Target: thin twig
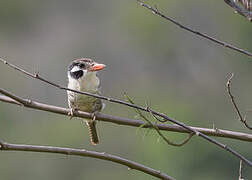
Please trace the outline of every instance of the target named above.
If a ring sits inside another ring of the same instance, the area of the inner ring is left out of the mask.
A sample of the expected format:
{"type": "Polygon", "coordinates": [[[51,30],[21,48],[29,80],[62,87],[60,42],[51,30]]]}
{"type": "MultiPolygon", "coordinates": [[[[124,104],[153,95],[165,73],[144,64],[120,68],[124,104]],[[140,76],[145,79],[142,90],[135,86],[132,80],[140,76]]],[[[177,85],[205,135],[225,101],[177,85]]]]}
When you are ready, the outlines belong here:
{"type": "Polygon", "coordinates": [[[171,22],[181,28],[196,35],[204,38],[222,46],[230,49],[240,53],[243,54],[248,55],[246,56],[252,57],[252,53],[249,52],[240,48],[234,46],[223,41],[221,41],[204,33],[197,31],[189,27],[184,25],[172,18],[165,15],[155,8],[154,8],[140,0],[137,0],[138,3],[142,6],[153,12],[153,14],[157,15],[171,22]]]}
{"type": "MultiPolygon", "coordinates": [[[[187,137],[182,141],[179,143],[175,143],[171,144],[174,146],[178,146],[179,147],[185,145],[188,141],[189,143],[189,140],[193,137],[194,133],[191,132],[188,136],[189,137],[187,137]]],[[[157,127],[156,126],[158,134],[169,144],[167,141],[169,140],[161,133],[157,127]]],[[[151,113],[152,117],[158,121],[160,121],[160,119],[155,116],[149,109],[150,109],[148,105],[147,107],[148,108],[150,115],[151,113]]]]}
{"type": "Polygon", "coordinates": [[[30,145],[18,144],[11,144],[0,140],[0,150],[5,151],[23,151],[38,152],[53,153],[69,155],[77,156],[88,157],[109,161],[129,167],[130,169],[134,169],[145,173],[163,180],[163,179],[168,180],[173,180],[175,179],[162,172],[143,165],[133,161],[117,156],[103,152],[89,151],[90,150],[81,149],[77,149],[61,147],[47,146],[30,145]]]}
{"type": "MultiPolygon", "coordinates": [[[[152,121],[147,118],[139,109],[135,109],[136,113],[146,121],[158,134],[168,145],[179,147],[184,145],[185,144],[191,139],[193,135],[192,133],[186,138],[181,142],[179,143],[175,143],[173,142],[163,135],[163,134],[159,129],[157,126],[157,124],[152,123],[152,121]]],[[[126,94],[124,94],[127,99],[131,104],[135,104],[133,100],[125,93],[126,94]]],[[[151,115],[155,117],[154,119],[156,119],[155,115],[154,115],[149,111],[151,115]]],[[[147,110],[148,109],[151,107],[147,106],[147,110]]]]}
{"type": "Polygon", "coordinates": [[[163,119],[158,118],[157,116],[150,111],[150,107],[146,101],[146,106],[149,113],[150,113],[154,120],[155,118],[155,120],[160,122],[163,123],[167,122],[167,120],[163,118],[163,119]]]}
{"type": "Polygon", "coordinates": [[[248,19],[250,21],[252,21],[252,12],[250,12],[250,5],[246,8],[243,7],[238,5],[238,4],[233,1],[235,0],[224,0],[225,4],[226,3],[236,11],[234,12],[237,12],[241,15],[248,19]]]}
{"type": "Polygon", "coordinates": [[[226,83],[228,95],[229,95],[231,102],[233,105],[236,112],[238,116],[240,121],[249,129],[252,130],[252,129],[251,125],[250,127],[246,120],[245,115],[243,118],[243,116],[239,109],[237,104],[234,99],[236,98],[232,95],[231,90],[231,81],[234,75],[233,72],[230,77],[228,79],[227,83],[226,83]]]}
{"type": "MultiPolygon", "coordinates": [[[[239,140],[248,142],[252,142],[252,134],[248,134],[239,132],[225,130],[219,129],[218,130],[205,128],[195,127],[190,126],[190,128],[194,129],[203,133],[207,135],[212,136],[227,138],[239,140]]],[[[137,127],[147,128],[151,128],[153,127],[148,124],[147,124],[143,121],[115,116],[100,113],[96,115],[96,119],[100,121],[108,122],[113,123],[119,125],[123,125],[137,127]]],[[[23,101],[32,102],[24,107],[40,110],[68,116],[68,114],[70,110],[69,109],[55,106],[41,103],[31,100],[23,99],[23,101]]],[[[155,125],[157,126],[159,130],[175,132],[182,133],[189,133],[191,132],[177,125],[159,124],[155,125]]],[[[20,105],[22,105],[20,103],[6,96],[1,96],[0,94],[0,101],[13,104],[20,105]]],[[[91,114],[81,111],[76,111],[74,115],[77,117],[84,118],[91,118],[91,114]]],[[[0,93],[5,92],[7,92],[6,91],[0,88],[0,93]]]]}
{"type": "Polygon", "coordinates": [[[94,97],[105,100],[111,102],[124,105],[130,107],[138,109],[147,112],[151,111],[152,113],[153,114],[158,116],[182,127],[190,132],[199,136],[206,140],[231,153],[238,158],[246,163],[251,167],[252,167],[252,162],[244,157],[242,155],[235,151],[231,148],[224,144],[219,142],[216,140],[188,126],[183,123],[171,118],[164,114],[153,110],[151,109],[147,109],[147,107],[143,107],[138,105],[132,104],[124,101],[106,97],[85,92],[79,91],[78,91],[64,87],[61,86],[45,79],[38,75],[38,72],[34,75],[14,65],[9,63],[3,59],[1,58],[0,57],[0,61],[5,62],[3,63],[19,71],[24,73],[29,76],[40,80],[60,89],[66,90],[69,91],[94,97]]]}
{"type": "Polygon", "coordinates": [[[196,135],[201,137],[218,146],[233,154],[235,156],[247,163],[251,168],[252,166],[252,162],[247,159],[237,152],[232,149],[226,145],[217,141],[218,140],[213,139],[202,133],[198,131],[196,131],[193,129],[192,129],[188,126],[187,126],[183,123],[182,123],[170,118],[164,114],[154,111],[150,109],[148,110],[150,111],[154,114],[159,116],[169,121],[179,125],[189,130],[196,135]]]}

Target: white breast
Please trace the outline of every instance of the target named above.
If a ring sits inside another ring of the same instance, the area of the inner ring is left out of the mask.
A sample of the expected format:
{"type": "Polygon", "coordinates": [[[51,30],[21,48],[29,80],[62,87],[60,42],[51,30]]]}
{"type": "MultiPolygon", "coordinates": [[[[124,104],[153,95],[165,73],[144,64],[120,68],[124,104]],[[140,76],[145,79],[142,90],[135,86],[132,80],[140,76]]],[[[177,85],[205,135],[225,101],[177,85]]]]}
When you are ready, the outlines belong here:
{"type": "Polygon", "coordinates": [[[80,91],[84,91],[92,93],[94,93],[98,92],[99,83],[100,83],[98,78],[97,77],[95,72],[89,72],[89,73],[77,80],[72,78],[69,73],[68,76],[68,88],[80,91]]]}
{"type": "MultiPolygon", "coordinates": [[[[90,72],[78,80],[77,80],[71,77],[69,73],[68,76],[68,80],[69,80],[68,84],[68,88],[76,90],[81,91],[87,92],[95,94],[99,94],[99,80],[95,72],[90,72]]],[[[68,95],[68,101],[69,107],[70,107],[74,106],[83,111],[90,112],[97,111],[93,108],[99,108],[98,111],[99,110],[100,110],[104,108],[104,105],[102,104],[102,107],[97,107],[97,104],[102,103],[100,99],[98,101],[97,98],[72,92],[73,91],[67,91],[68,95]]]]}

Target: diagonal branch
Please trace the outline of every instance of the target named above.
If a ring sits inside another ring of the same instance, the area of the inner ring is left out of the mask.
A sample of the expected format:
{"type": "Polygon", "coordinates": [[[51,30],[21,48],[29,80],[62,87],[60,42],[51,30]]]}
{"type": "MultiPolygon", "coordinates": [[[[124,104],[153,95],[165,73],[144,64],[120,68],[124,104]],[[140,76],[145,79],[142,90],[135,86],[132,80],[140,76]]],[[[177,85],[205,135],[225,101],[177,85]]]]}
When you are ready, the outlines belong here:
{"type": "Polygon", "coordinates": [[[217,39],[204,33],[202,33],[189,27],[184,25],[172,18],[165,15],[158,10],[159,9],[154,8],[140,0],[137,0],[138,3],[142,6],[153,12],[154,14],[163,18],[164,19],[169,21],[179,27],[185,30],[203,38],[227,48],[228,48],[234,51],[238,52],[242,54],[244,54],[250,57],[252,57],[252,53],[249,52],[245,50],[234,46],[223,41],[217,39]]]}
{"type": "Polygon", "coordinates": [[[134,169],[145,173],[163,180],[173,180],[175,179],[171,177],[166,174],[159,171],[143,165],[133,161],[117,156],[103,152],[90,151],[83,149],[77,149],[61,147],[47,146],[30,145],[18,144],[11,144],[0,140],[0,150],[5,151],[21,151],[38,152],[53,153],[69,155],[77,156],[88,157],[109,161],[129,167],[130,169],[134,169]]]}
{"type": "Polygon", "coordinates": [[[121,100],[119,100],[112,98],[107,97],[93,94],[85,92],[79,91],[78,91],[64,87],[61,86],[45,79],[39,76],[38,73],[32,74],[14,65],[9,63],[3,59],[1,57],[0,60],[1,61],[5,64],[19,71],[24,73],[33,78],[38,79],[60,89],[61,89],[69,91],[94,97],[105,100],[111,102],[124,105],[130,107],[141,110],[142,111],[149,112],[175,124],[176,124],[194,134],[201,137],[206,140],[229,152],[241,160],[242,160],[251,167],[252,167],[252,162],[225,144],[221,143],[214,139],[206,135],[199,131],[188,126],[183,123],[171,118],[164,114],[146,107],[144,107],[126,102],[121,100]]]}
{"type": "Polygon", "coordinates": [[[249,129],[252,130],[252,129],[251,125],[250,127],[246,120],[245,116],[243,117],[241,112],[240,111],[236,102],[235,101],[235,97],[232,95],[231,90],[231,81],[234,75],[233,73],[232,73],[228,80],[226,84],[227,88],[227,91],[230,98],[231,102],[233,105],[236,112],[238,116],[240,121],[249,129]]]}
{"type": "MultiPolygon", "coordinates": [[[[220,129],[216,130],[217,129],[212,129],[196,127],[191,127],[190,125],[190,128],[194,129],[203,133],[207,135],[212,136],[227,138],[239,140],[243,141],[252,142],[252,135],[244,133],[225,130],[220,129]]],[[[96,115],[97,120],[107,122],[113,123],[119,125],[133,126],[134,127],[152,128],[153,127],[149,125],[142,121],[115,116],[100,113],[96,115]]],[[[24,107],[40,110],[69,116],[68,115],[68,114],[70,110],[66,108],[59,107],[41,103],[31,100],[23,99],[23,101],[31,102],[24,107]]],[[[155,125],[157,126],[159,130],[175,132],[182,133],[189,133],[191,132],[179,126],[176,125],[160,124],[155,125]]],[[[4,96],[0,96],[0,101],[4,102],[19,105],[23,105],[8,97],[4,96]]],[[[75,117],[86,118],[91,118],[91,115],[89,113],[80,111],[76,111],[74,115],[75,117]]],[[[6,91],[0,88],[0,93],[5,92],[7,92],[6,91]]]]}

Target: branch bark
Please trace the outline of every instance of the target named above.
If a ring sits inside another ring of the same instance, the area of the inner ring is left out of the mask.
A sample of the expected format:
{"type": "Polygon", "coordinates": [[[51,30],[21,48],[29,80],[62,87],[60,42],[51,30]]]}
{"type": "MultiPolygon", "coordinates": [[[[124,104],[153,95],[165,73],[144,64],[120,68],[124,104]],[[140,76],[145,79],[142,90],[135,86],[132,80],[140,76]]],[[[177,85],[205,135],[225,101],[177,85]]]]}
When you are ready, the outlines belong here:
{"type": "MultiPolygon", "coordinates": [[[[70,109],[51,105],[46,104],[27,99],[23,99],[19,97],[18,96],[18,101],[14,100],[9,97],[0,95],[0,101],[13,104],[24,106],[28,108],[40,110],[68,116],[70,109]],[[20,99],[22,99],[21,101],[26,103],[23,104],[19,103],[20,99]]],[[[245,133],[226,130],[218,129],[211,129],[207,128],[195,127],[190,126],[190,128],[203,133],[207,135],[212,136],[227,138],[239,140],[243,141],[252,142],[252,135],[250,134],[245,133]]],[[[152,128],[152,126],[148,124],[147,125],[144,121],[126,118],[100,113],[99,112],[96,116],[96,120],[113,123],[119,125],[124,125],[129,126],[138,127],[142,126],[142,128],[152,128]]],[[[177,125],[159,124],[156,125],[159,130],[175,132],[182,133],[186,133],[190,134],[191,132],[184,128],[177,125]]],[[[80,111],[76,111],[74,114],[75,117],[86,118],[91,118],[91,114],[86,112],[80,111]]],[[[5,92],[5,95],[6,91],[0,88],[0,93],[1,93],[5,92]]],[[[16,98],[17,100],[17,95],[16,98]]]]}
{"type": "Polygon", "coordinates": [[[166,174],[159,171],[143,165],[133,161],[110,154],[104,152],[100,152],[90,151],[83,149],[77,149],[61,147],[47,146],[30,145],[18,144],[11,144],[0,140],[0,150],[5,151],[24,151],[37,152],[54,153],[61,154],[78,156],[95,158],[113,162],[119,164],[124,165],[130,168],[130,169],[134,169],[145,173],[163,180],[173,180],[175,179],[171,177],[166,174]]]}

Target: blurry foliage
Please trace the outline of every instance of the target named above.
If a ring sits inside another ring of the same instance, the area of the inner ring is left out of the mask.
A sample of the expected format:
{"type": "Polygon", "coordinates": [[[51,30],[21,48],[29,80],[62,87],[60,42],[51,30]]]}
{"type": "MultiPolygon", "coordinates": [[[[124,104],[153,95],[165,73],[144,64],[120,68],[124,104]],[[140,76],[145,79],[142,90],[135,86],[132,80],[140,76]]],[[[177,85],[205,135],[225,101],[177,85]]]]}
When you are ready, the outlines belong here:
{"type": "Polygon", "coordinates": [[[27,29],[31,26],[37,22],[35,21],[34,20],[34,15],[36,15],[37,10],[40,9],[40,5],[39,1],[24,0],[24,1],[15,0],[5,1],[6,0],[1,0],[0,3],[1,3],[0,10],[0,22],[1,30],[0,28],[1,36],[3,33],[8,34],[11,36],[15,35],[16,38],[18,36],[20,32],[25,33],[27,33],[27,29]]]}

